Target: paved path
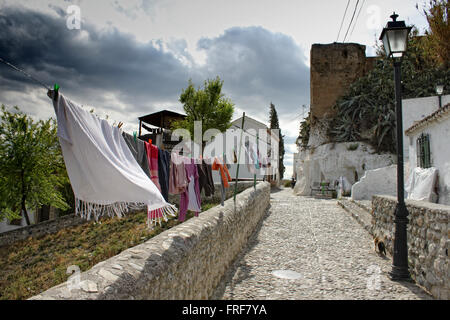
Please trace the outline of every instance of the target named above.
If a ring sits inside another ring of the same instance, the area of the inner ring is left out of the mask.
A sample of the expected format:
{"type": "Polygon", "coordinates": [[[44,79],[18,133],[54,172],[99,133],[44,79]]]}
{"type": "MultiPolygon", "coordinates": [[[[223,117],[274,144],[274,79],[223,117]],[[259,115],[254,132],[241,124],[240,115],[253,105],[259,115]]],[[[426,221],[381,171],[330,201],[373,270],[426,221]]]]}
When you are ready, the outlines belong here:
{"type": "Polygon", "coordinates": [[[250,239],[247,247],[240,255],[232,266],[214,294],[213,299],[286,299],[431,299],[426,293],[412,283],[394,283],[387,277],[391,267],[392,257],[384,258],[374,252],[372,237],[350,215],[337,205],[335,200],[325,200],[294,196],[291,188],[271,193],[271,208],[250,239]],[[271,273],[278,270],[289,270],[297,273],[298,279],[283,279],[275,276],[271,273]]]}

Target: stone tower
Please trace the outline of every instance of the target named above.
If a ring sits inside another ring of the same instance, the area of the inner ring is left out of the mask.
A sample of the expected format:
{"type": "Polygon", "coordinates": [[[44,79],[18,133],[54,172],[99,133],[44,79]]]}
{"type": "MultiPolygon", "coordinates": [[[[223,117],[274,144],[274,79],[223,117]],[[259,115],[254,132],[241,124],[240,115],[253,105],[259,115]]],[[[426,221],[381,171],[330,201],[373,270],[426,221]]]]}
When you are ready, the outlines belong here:
{"type": "Polygon", "coordinates": [[[310,84],[311,108],[311,129],[310,146],[316,146],[324,143],[326,129],[322,120],[329,118],[334,115],[335,111],[332,107],[340,96],[343,95],[350,85],[359,78],[365,75],[372,67],[376,58],[367,58],[365,54],[366,46],[354,43],[333,43],[329,44],[313,44],[311,50],[310,84]]]}
{"type": "Polygon", "coordinates": [[[330,44],[313,44],[311,50],[311,79],[310,83],[311,89],[311,110],[312,116],[320,119],[332,115],[333,112],[331,108],[336,101],[354,81],[363,76],[369,71],[373,64],[373,58],[366,58],[365,52],[366,46],[354,43],[334,43],[330,44]]]}

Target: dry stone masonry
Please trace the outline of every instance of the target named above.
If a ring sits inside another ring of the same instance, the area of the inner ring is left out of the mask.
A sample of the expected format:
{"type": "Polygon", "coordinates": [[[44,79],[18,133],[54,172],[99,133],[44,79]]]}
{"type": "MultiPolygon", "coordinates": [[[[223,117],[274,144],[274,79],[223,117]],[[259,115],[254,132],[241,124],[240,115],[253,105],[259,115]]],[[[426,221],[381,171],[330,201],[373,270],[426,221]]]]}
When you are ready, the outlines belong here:
{"type": "Polygon", "coordinates": [[[34,300],[51,299],[73,299],[77,300],[122,299],[208,299],[233,261],[246,244],[248,239],[269,207],[270,195],[270,184],[262,181],[256,188],[250,188],[237,195],[235,204],[232,198],[226,201],[224,206],[215,207],[183,223],[164,232],[142,244],[124,251],[118,255],[96,265],[79,276],[79,281],[71,276],[67,282],[50,289],[30,299],[34,300]]]}
{"type": "MultiPolygon", "coordinates": [[[[0,234],[0,246],[9,245],[21,240],[26,239],[30,237],[35,238],[48,234],[56,233],[62,229],[90,222],[73,214],[65,216],[59,217],[53,220],[47,221],[6,232],[0,234]]],[[[216,202],[220,201],[221,194],[220,191],[220,183],[215,185],[216,193],[211,197],[206,197],[203,192],[201,196],[202,201],[216,202]]],[[[238,182],[237,193],[253,186],[253,182],[238,182]]],[[[169,195],[169,203],[179,205],[180,195],[169,195]]],[[[227,199],[233,196],[235,188],[234,182],[231,187],[226,190],[225,198],[227,199]]],[[[137,210],[132,210],[131,213],[137,210]]]]}
{"type": "MultiPolygon", "coordinates": [[[[417,283],[427,289],[435,297],[446,300],[450,299],[450,275],[448,253],[450,245],[448,223],[448,217],[450,213],[450,207],[443,205],[420,201],[406,200],[406,205],[409,213],[408,236],[408,256],[411,274],[417,283]]],[[[396,198],[389,196],[374,196],[372,204],[373,208],[372,231],[373,235],[385,238],[387,250],[392,254],[395,231],[394,216],[397,202],[396,198]]]]}

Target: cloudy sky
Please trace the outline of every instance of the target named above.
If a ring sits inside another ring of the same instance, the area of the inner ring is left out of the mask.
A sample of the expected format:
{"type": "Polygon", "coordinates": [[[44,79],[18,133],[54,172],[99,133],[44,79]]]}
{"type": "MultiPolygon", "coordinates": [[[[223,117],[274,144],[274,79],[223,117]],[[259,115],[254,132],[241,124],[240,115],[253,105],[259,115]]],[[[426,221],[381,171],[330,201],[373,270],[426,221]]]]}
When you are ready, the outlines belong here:
{"type": "MultiPolygon", "coordinates": [[[[348,0],[97,0],[60,0],[48,1],[0,0],[0,57],[24,69],[49,85],[58,83],[63,93],[76,102],[94,108],[98,115],[107,116],[113,121],[123,121],[127,132],[137,131],[138,125],[137,117],[164,109],[184,112],[178,98],[190,79],[198,86],[206,79],[218,76],[224,81],[224,93],[236,104],[234,118],[241,117],[242,113],[268,124],[269,104],[273,101],[279,115],[282,134],[285,135],[286,153],[285,157],[286,179],[292,175],[292,158],[305,104],[309,108],[309,54],[312,43],[344,42],[357,42],[367,46],[367,56],[374,55],[373,44],[394,10],[409,24],[413,24],[423,31],[427,20],[415,9],[416,0],[350,0],[345,18],[340,29],[348,0]],[[81,20],[78,28],[72,5],[79,9],[81,20]]],[[[10,106],[18,105],[22,110],[38,119],[54,118],[53,109],[44,89],[0,63],[0,103],[10,106]]]]}

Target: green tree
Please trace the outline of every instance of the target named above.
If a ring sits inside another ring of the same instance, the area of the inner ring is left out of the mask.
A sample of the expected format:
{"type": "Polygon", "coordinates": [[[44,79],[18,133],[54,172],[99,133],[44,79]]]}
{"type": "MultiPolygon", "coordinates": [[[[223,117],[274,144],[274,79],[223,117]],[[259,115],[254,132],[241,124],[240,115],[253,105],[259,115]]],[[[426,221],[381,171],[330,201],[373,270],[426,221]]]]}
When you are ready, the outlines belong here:
{"type": "MultiPolygon", "coordinates": [[[[338,111],[330,122],[328,133],[330,141],[340,142],[363,141],[367,142],[373,146],[377,152],[396,152],[396,134],[395,97],[393,68],[391,59],[385,57],[383,48],[381,44],[377,48],[379,57],[374,67],[369,73],[352,84],[344,95],[339,98],[334,107],[338,111]]],[[[402,67],[402,95],[403,99],[431,96],[435,95],[435,88],[437,83],[450,83],[450,68],[444,68],[433,59],[427,44],[427,36],[418,36],[418,31],[415,27],[410,35],[408,42],[408,50],[403,60],[402,67]]],[[[446,85],[444,94],[448,94],[450,90],[446,85]]]]}
{"type": "Polygon", "coordinates": [[[307,146],[309,141],[310,133],[310,113],[311,115],[310,111],[307,116],[300,124],[300,128],[299,135],[296,141],[296,144],[300,146],[304,150],[307,146]]]}
{"type": "Polygon", "coordinates": [[[209,129],[217,129],[221,132],[225,132],[231,125],[231,121],[234,111],[234,105],[230,99],[226,98],[222,92],[223,82],[218,76],[216,79],[209,79],[204,82],[203,88],[195,89],[194,85],[190,79],[187,88],[182,91],[179,101],[183,104],[184,110],[187,116],[186,119],[172,122],[172,129],[177,129],[182,128],[188,130],[193,138],[194,134],[194,121],[202,121],[202,130],[203,134],[209,129]]]}
{"type": "MultiPolygon", "coordinates": [[[[448,0],[430,0],[428,4],[424,3],[423,10],[424,15],[427,20],[429,27],[425,32],[426,45],[429,51],[430,57],[438,64],[444,68],[450,68],[450,31],[449,18],[448,14],[450,7],[448,0]]],[[[416,3],[416,7],[418,10],[418,6],[416,3]]]]}
{"type": "Polygon", "coordinates": [[[0,190],[0,212],[9,219],[19,217],[24,214],[27,224],[30,225],[28,209],[40,208],[44,205],[50,205],[63,210],[69,208],[60,191],[68,183],[68,179],[56,133],[56,122],[52,119],[36,122],[25,114],[20,111],[18,107],[14,107],[14,112],[10,111],[2,104],[0,120],[0,175],[1,179],[0,190]]]}
{"type": "Polygon", "coordinates": [[[280,179],[282,180],[284,176],[285,168],[283,161],[284,161],[285,148],[284,147],[284,137],[281,132],[280,126],[279,125],[279,121],[276,109],[274,104],[271,101],[270,106],[270,116],[269,120],[270,124],[270,129],[279,129],[279,155],[280,159],[279,164],[279,169],[280,179]]]}

